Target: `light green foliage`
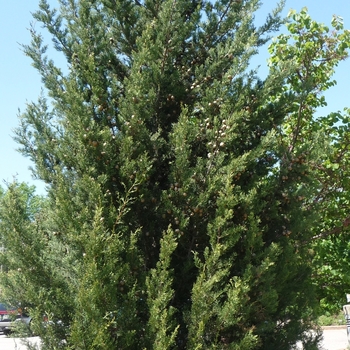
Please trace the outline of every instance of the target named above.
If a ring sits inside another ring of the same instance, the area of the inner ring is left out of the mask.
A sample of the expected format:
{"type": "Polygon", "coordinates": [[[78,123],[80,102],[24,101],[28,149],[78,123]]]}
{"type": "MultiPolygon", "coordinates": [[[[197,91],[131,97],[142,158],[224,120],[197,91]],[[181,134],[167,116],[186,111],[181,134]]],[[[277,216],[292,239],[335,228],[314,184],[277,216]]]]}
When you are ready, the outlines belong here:
{"type": "Polygon", "coordinates": [[[170,227],[167,232],[161,240],[160,245],[159,261],[157,263],[156,267],[150,273],[146,280],[147,294],[147,299],[149,307],[149,337],[153,349],[165,349],[172,348],[176,343],[176,339],[178,328],[179,328],[174,321],[174,314],[176,311],[171,305],[171,301],[174,295],[174,292],[172,288],[172,278],[170,266],[171,264],[171,257],[177,245],[176,240],[176,236],[170,227]]]}
{"type": "Polygon", "coordinates": [[[9,187],[0,208],[8,271],[5,276],[8,293],[20,290],[36,319],[36,329],[46,348],[89,349],[289,349],[302,340],[306,349],[314,349],[320,335],[308,332],[313,325],[317,301],[312,280],[312,242],[323,202],[314,199],[325,189],[321,167],[337,171],[331,156],[335,146],[343,142],[342,134],[324,134],[326,124],[334,131],[335,115],[315,121],[314,110],[325,103],[320,94],[332,85],[330,78],[333,69],[346,55],[348,32],[342,30],[341,21],[334,19],[333,24],[338,31],[331,35],[325,26],[313,22],[304,9],[299,15],[293,12],[288,35],[280,36],[271,44],[270,75],[262,82],[248,68],[250,59],[268,39],[268,33],[279,28],[281,3],[261,28],[256,27],[253,19],[260,3],[255,0],[205,2],[175,1],[60,1],[61,7],[56,12],[43,0],[35,17],[53,36],[55,48],[66,57],[69,71],[65,73],[46,57],[46,50],[40,35],[32,28],[32,44],[22,47],[41,74],[45,90],[38,102],[29,104],[16,134],[22,152],[34,161],[34,174],[47,182],[48,194],[36,217],[28,214],[31,203],[17,184],[9,187]],[[10,256],[20,256],[23,250],[26,258],[10,260],[10,256]],[[45,325],[40,320],[45,314],[51,322],[45,325]]]}

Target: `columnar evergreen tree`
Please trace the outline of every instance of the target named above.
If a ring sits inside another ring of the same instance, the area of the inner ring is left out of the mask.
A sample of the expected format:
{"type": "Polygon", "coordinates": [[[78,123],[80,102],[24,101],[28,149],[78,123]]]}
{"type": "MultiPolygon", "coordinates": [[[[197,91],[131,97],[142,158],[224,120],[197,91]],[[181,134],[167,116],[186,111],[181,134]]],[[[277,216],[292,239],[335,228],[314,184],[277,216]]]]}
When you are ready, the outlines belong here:
{"type": "MultiPolygon", "coordinates": [[[[2,237],[7,243],[7,257],[13,251],[21,252],[22,260],[8,259],[7,263],[15,281],[21,281],[23,298],[32,308],[34,327],[47,349],[290,349],[301,339],[309,349],[316,348],[318,337],[306,333],[312,325],[315,299],[312,286],[309,241],[314,236],[313,225],[318,214],[308,206],[321,186],[310,174],[322,160],[317,143],[318,130],[309,127],[318,96],[328,80],[308,79],[307,70],[316,67],[318,58],[307,56],[309,42],[316,45],[323,38],[306,38],[294,53],[282,38],[271,49],[271,74],[262,82],[254,71],[249,71],[249,60],[279,27],[281,3],[261,28],[254,25],[254,13],[260,8],[257,0],[234,0],[203,1],[169,0],[164,1],[62,0],[58,13],[43,0],[35,17],[52,35],[55,48],[64,55],[68,65],[67,73],[47,58],[42,36],[32,29],[32,43],[23,49],[41,75],[46,92],[22,114],[17,136],[23,153],[33,160],[35,176],[47,182],[48,200],[38,216],[27,216],[28,207],[16,185],[9,188],[2,205],[2,237]],[[299,56],[306,68],[298,71],[302,63],[294,58],[299,56]],[[52,322],[42,324],[42,314],[52,322]]],[[[343,56],[325,47],[330,62],[338,62],[343,56]]],[[[293,22],[307,29],[308,18],[305,12],[293,22]]],[[[9,273],[6,284],[12,284],[9,273]]]]}

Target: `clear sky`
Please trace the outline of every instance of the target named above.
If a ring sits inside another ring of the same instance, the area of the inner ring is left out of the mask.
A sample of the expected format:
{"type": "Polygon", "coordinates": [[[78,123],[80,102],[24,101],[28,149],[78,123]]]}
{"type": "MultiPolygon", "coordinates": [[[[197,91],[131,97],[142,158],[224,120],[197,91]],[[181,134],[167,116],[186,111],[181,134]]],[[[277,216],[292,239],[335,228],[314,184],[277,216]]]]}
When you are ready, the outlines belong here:
{"type": "MultiPolygon", "coordinates": [[[[44,185],[39,181],[34,181],[31,176],[30,168],[31,162],[16,151],[17,145],[12,138],[13,130],[18,124],[18,110],[24,111],[27,102],[36,101],[42,87],[40,77],[36,71],[31,65],[30,59],[24,55],[20,48],[20,44],[27,44],[31,41],[28,29],[30,24],[33,20],[31,15],[38,7],[38,0],[0,0],[0,136],[0,185],[4,187],[3,180],[11,182],[15,176],[20,181],[27,182],[36,186],[39,193],[44,193],[44,185]]],[[[306,5],[312,18],[329,26],[333,13],[344,18],[345,27],[350,29],[350,0],[287,0],[284,12],[285,16],[291,8],[299,10],[306,5]]],[[[325,112],[341,110],[345,107],[350,105],[349,95],[350,87],[350,59],[340,64],[335,75],[338,84],[325,94],[328,103],[325,112]]],[[[276,0],[262,0],[263,5],[260,14],[267,13],[275,4],[276,0]]],[[[266,57],[263,53],[260,65],[266,65],[266,57]]],[[[36,29],[40,31],[40,24],[36,23],[36,29]]],[[[50,0],[50,4],[56,4],[56,0],[50,0]]]]}

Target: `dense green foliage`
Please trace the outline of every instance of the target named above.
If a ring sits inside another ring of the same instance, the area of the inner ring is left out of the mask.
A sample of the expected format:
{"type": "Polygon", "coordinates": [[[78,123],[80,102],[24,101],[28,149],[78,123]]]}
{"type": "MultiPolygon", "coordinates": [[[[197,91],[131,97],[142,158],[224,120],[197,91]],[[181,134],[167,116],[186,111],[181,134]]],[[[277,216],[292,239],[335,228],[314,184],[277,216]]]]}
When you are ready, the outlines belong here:
{"type": "Polygon", "coordinates": [[[270,47],[270,73],[264,81],[259,80],[256,71],[249,71],[249,60],[279,27],[281,4],[260,28],[254,26],[254,13],[260,8],[257,0],[173,1],[60,0],[61,7],[57,13],[43,0],[35,17],[52,35],[56,49],[64,55],[69,69],[67,73],[48,59],[42,37],[32,29],[32,44],[23,48],[41,74],[46,93],[35,103],[29,104],[16,134],[23,153],[33,160],[35,176],[47,182],[48,197],[43,201],[33,195],[32,190],[16,184],[10,185],[2,199],[0,231],[7,250],[2,258],[8,273],[2,276],[6,295],[28,305],[34,317],[33,326],[47,349],[289,349],[302,340],[306,349],[316,349],[319,334],[308,334],[316,315],[317,295],[313,280],[314,237],[332,227],[330,203],[342,203],[341,190],[334,194],[327,176],[336,171],[334,149],[344,140],[333,116],[314,119],[315,109],[325,103],[320,94],[332,85],[331,76],[334,67],[345,58],[349,37],[338,18],[333,19],[334,32],[311,20],[305,9],[299,14],[291,13],[290,35],[280,36],[270,47]],[[44,314],[51,323],[41,322],[44,314]]]}
{"type": "MultiPolygon", "coordinates": [[[[323,24],[318,23],[312,20],[304,9],[300,14],[290,13],[295,22],[288,24],[289,35],[280,35],[276,44],[271,45],[270,50],[272,54],[271,66],[283,65],[287,57],[292,57],[296,60],[297,66],[287,80],[286,91],[291,88],[296,91],[300,91],[300,97],[286,129],[291,147],[303,148],[308,155],[311,151],[315,155],[309,159],[309,175],[317,189],[307,202],[308,209],[319,213],[319,219],[313,225],[313,235],[310,246],[313,252],[313,282],[316,286],[321,308],[325,311],[337,313],[346,301],[345,296],[350,290],[349,272],[350,267],[349,250],[349,217],[348,213],[349,201],[348,195],[349,191],[349,127],[350,117],[348,108],[343,112],[339,111],[315,118],[315,110],[327,104],[322,93],[337,83],[331,78],[335,68],[342,59],[346,58],[350,34],[348,30],[343,31],[343,25],[340,17],[333,16],[332,23],[333,31],[323,24]]],[[[305,163],[300,158],[297,163],[305,163]]]]}

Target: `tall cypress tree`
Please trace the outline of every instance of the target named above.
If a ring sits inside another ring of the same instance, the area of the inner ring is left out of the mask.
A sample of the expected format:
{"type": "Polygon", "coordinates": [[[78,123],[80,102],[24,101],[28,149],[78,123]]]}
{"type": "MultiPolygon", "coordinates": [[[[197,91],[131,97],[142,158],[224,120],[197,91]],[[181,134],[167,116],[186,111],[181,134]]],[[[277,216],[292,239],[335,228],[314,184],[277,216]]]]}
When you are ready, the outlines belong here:
{"type": "MultiPolygon", "coordinates": [[[[315,84],[305,91],[287,80],[296,69],[290,56],[282,63],[275,59],[275,67],[264,81],[259,80],[255,71],[249,71],[249,60],[279,27],[282,3],[260,28],[254,24],[254,14],[259,8],[258,0],[174,1],[61,0],[59,12],[50,8],[47,0],[43,0],[34,16],[52,35],[55,48],[64,55],[70,71],[65,72],[48,59],[42,37],[32,28],[32,44],[23,47],[42,77],[47,94],[30,104],[22,115],[17,137],[24,154],[33,160],[35,176],[47,182],[47,204],[39,217],[15,221],[27,210],[22,202],[16,215],[2,216],[4,235],[16,224],[19,235],[30,232],[40,242],[37,263],[32,263],[37,272],[23,266],[15,273],[31,286],[25,298],[32,307],[33,324],[47,348],[104,349],[288,349],[301,339],[311,350],[318,340],[304,332],[310,329],[313,319],[314,297],[311,283],[310,252],[306,243],[312,235],[312,224],[315,216],[306,205],[317,187],[308,175],[309,161],[315,154],[305,151],[314,140],[293,140],[302,130],[293,128],[302,94],[317,94],[315,84]],[[52,322],[43,325],[40,318],[44,313],[52,322]]],[[[15,185],[7,197],[16,202],[18,190],[15,185]]],[[[10,267],[16,271],[15,259],[10,267]]]]}

